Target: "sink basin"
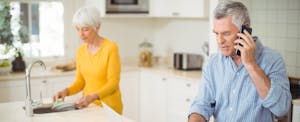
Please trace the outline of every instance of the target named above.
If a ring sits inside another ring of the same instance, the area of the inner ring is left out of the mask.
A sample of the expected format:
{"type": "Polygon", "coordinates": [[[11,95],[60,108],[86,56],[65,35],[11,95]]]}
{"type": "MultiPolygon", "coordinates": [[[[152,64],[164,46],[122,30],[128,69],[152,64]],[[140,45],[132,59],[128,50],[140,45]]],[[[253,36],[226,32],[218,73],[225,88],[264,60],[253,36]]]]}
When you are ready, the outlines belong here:
{"type": "MultiPolygon", "coordinates": [[[[33,108],[33,113],[36,114],[43,114],[47,113],[60,112],[74,110],[78,109],[74,106],[75,105],[70,103],[66,103],[58,106],[53,107],[53,104],[44,104],[40,105],[37,107],[33,108]]],[[[25,110],[25,108],[23,105],[23,109],[25,110]]]]}
{"type": "MultiPolygon", "coordinates": [[[[40,114],[49,113],[56,112],[52,110],[52,104],[42,104],[44,105],[39,105],[39,107],[37,107],[33,108],[33,113],[36,114],[40,114]]],[[[25,110],[25,106],[21,107],[24,109],[22,110],[25,110]]]]}
{"type": "Polygon", "coordinates": [[[52,108],[53,107],[39,107],[34,109],[33,108],[33,113],[35,114],[39,114],[50,113],[55,112],[57,111],[53,111],[52,108]]]}

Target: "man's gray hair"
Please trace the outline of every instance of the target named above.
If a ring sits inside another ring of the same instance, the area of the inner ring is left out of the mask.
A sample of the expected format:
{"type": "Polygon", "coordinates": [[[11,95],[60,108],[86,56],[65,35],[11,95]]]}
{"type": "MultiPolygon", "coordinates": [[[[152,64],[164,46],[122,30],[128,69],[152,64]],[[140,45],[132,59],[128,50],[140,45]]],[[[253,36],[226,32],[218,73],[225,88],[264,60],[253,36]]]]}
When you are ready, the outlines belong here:
{"type": "Polygon", "coordinates": [[[250,19],[247,8],[245,5],[240,2],[228,0],[227,0],[220,2],[217,6],[214,11],[214,18],[217,19],[221,19],[228,16],[232,16],[232,20],[233,24],[237,26],[237,28],[240,28],[244,23],[249,22],[250,24],[250,19]]]}

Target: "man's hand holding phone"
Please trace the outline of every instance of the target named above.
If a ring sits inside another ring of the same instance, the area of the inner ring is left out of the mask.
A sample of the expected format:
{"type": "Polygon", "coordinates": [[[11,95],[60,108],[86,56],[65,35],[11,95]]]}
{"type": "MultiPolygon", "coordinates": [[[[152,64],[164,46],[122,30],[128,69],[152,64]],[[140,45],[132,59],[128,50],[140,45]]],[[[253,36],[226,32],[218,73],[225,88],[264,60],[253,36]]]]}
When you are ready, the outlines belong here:
{"type": "Polygon", "coordinates": [[[233,47],[237,50],[236,53],[237,55],[241,56],[242,61],[244,65],[251,64],[251,63],[255,63],[255,51],[256,47],[255,42],[252,37],[251,34],[252,30],[251,28],[244,25],[241,28],[241,33],[236,34],[241,38],[235,40],[236,45],[233,47]],[[250,34],[249,32],[250,30],[250,34]]]}
{"type": "MultiPolygon", "coordinates": [[[[240,33],[244,33],[244,29],[245,30],[251,35],[252,31],[252,28],[245,25],[242,25],[240,31],[240,33]]],[[[240,50],[236,49],[236,53],[235,51],[236,55],[241,56],[241,54],[240,50]]],[[[239,44],[240,46],[244,46],[240,43],[236,43],[239,44]]],[[[242,39],[240,36],[239,39],[242,39]]]]}

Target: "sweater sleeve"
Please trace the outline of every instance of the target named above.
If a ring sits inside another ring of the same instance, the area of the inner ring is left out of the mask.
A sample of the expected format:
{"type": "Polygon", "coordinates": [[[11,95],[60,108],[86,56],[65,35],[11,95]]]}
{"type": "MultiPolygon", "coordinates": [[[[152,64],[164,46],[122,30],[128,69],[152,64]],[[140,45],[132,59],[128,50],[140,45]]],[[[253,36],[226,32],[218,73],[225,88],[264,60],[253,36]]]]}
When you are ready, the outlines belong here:
{"type": "Polygon", "coordinates": [[[84,88],[85,84],[85,82],[80,70],[80,66],[79,59],[81,58],[79,54],[79,52],[78,50],[76,57],[76,78],[74,82],[66,89],[68,89],[69,95],[71,95],[75,94],[79,92],[84,88]]]}
{"type": "Polygon", "coordinates": [[[110,47],[111,48],[109,54],[107,74],[107,82],[101,90],[100,88],[97,92],[100,99],[101,99],[111,94],[116,91],[119,87],[120,73],[121,68],[120,59],[118,51],[118,48],[116,44],[115,44],[110,47]]]}

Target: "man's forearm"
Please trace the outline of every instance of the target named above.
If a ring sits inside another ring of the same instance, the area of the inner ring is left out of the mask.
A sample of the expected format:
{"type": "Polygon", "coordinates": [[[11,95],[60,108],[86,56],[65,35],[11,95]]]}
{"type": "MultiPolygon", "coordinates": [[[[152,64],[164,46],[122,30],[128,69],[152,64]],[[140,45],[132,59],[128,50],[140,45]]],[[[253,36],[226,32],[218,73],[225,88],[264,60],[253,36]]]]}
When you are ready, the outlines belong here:
{"type": "Polygon", "coordinates": [[[188,122],[206,122],[205,118],[201,115],[196,113],[192,113],[189,117],[188,122]]]}
{"type": "Polygon", "coordinates": [[[247,66],[246,65],[246,69],[247,69],[252,80],[256,88],[259,95],[262,99],[265,99],[267,96],[271,86],[271,84],[270,80],[262,69],[256,64],[253,65],[247,66]]]}

